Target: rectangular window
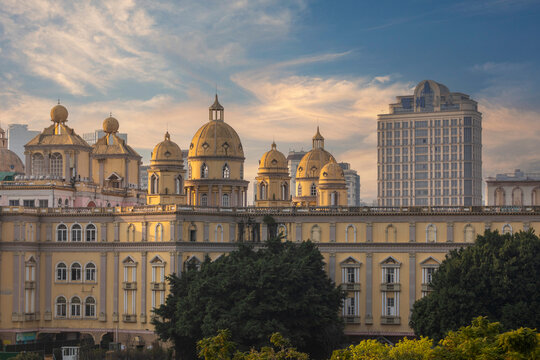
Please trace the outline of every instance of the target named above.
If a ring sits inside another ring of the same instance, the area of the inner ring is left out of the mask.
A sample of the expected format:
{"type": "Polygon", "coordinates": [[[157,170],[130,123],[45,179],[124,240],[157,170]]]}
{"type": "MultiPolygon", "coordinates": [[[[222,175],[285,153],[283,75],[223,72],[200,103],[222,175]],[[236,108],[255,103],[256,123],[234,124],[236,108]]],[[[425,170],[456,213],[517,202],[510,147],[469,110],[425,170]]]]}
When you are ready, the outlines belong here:
{"type": "Polygon", "coordinates": [[[428,122],[426,121],[415,121],[415,127],[417,128],[421,128],[428,127],[428,122]]]}
{"type": "Polygon", "coordinates": [[[355,272],[355,268],[348,268],[346,269],[347,275],[347,282],[350,283],[356,283],[355,272]]]}
{"type": "Polygon", "coordinates": [[[9,206],[19,206],[19,200],[9,200],[9,206]]]}
{"type": "Polygon", "coordinates": [[[48,206],[48,200],[39,200],[39,207],[42,208],[47,208],[48,206]]]}
{"type": "Polygon", "coordinates": [[[26,207],[35,207],[35,200],[23,200],[23,206],[26,207]]]}

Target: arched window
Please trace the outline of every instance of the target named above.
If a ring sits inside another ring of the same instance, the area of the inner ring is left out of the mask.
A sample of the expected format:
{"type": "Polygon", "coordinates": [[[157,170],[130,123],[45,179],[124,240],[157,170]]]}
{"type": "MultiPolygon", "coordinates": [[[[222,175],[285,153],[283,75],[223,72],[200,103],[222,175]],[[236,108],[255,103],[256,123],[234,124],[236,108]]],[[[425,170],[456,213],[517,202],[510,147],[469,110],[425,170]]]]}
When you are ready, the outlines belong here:
{"type": "Polygon", "coordinates": [[[61,177],[63,176],[62,171],[63,173],[63,162],[62,155],[59,153],[53,153],[50,158],[50,174],[55,177],[61,177]]]}
{"type": "Polygon", "coordinates": [[[179,195],[183,193],[183,180],[181,175],[178,175],[175,180],[175,190],[176,194],[180,194],[179,195]]]}
{"type": "Polygon", "coordinates": [[[266,200],[267,198],[267,186],[263,181],[260,185],[260,200],[266,200]]]}
{"type": "Polygon", "coordinates": [[[437,241],[437,230],[435,225],[433,224],[429,224],[426,228],[426,242],[431,242],[433,243],[437,241]]]}
{"type": "Polygon", "coordinates": [[[512,235],[513,231],[511,225],[509,224],[505,224],[502,228],[502,234],[505,235],[503,234],[508,234],[512,235]]]}
{"type": "Polygon", "coordinates": [[[56,281],[66,281],[67,279],[67,267],[65,263],[61,262],[62,263],[57,264],[56,269],[56,281]]]}
{"type": "Polygon", "coordinates": [[[151,194],[158,194],[159,192],[159,177],[155,174],[154,173],[151,177],[151,182],[150,180],[151,186],[151,194]]]}
{"type": "Polygon", "coordinates": [[[70,305],[70,316],[73,317],[80,317],[81,315],[81,301],[79,297],[75,296],[71,298],[70,305]]]}
{"type": "Polygon", "coordinates": [[[222,197],[222,206],[225,207],[229,207],[230,205],[229,199],[229,195],[227,194],[223,194],[222,197]]]}
{"type": "Polygon", "coordinates": [[[60,296],[56,298],[55,306],[56,310],[56,317],[66,317],[67,309],[67,302],[65,297],[61,296],[60,296]]]}
{"type": "Polygon", "coordinates": [[[495,191],[495,206],[504,206],[506,205],[505,198],[505,194],[504,189],[499,187],[495,191]]]}
{"type": "Polygon", "coordinates": [[[67,226],[64,224],[60,224],[57,226],[56,235],[56,240],[59,242],[66,242],[67,240],[67,226]]]}
{"type": "Polygon", "coordinates": [[[473,226],[469,224],[467,224],[464,229],[464,241],[467,242],[472,242],[474,241],[475,231],[473,226]]]}
{"type": "Polygon", "coordinates": [[[87,317],[95,317],[96,315],[96,302],[94,298],[92,297],[87,297],[85,301],[85,309],[84,316],[87,317]]]}
{"type": "Polygon", "coordinates": [[[207,165],[204,162],[201,166],[201,178],[208,178],[209,174],[209,170],[207,165]]]}
{"type": "Polygon", "coordinates": [[[385,230],[386,242],[396,242],[397,240],[397,231],[396,227],[391,224],[387,226],[385,230]]]}
{"type": "Polygon", "coordinates": [[[283,235],[284,239],[286,239],[287,235],[287,229],[285,225],[284,224],[280,224],[278,227],[278,235],[283,235]]]}
{"type": "Polygon", "coordinates": [[[86,226],[85,233],[86,233],[85,240],[88,242],[95,242],[96,240],[96,226],[93,224],[89,224],[86,226]]]}
{"type": "Polygon", "coordinates": [[[516,187],[518,188],[514,188],[512,192],[512,205],[515,206],[522,206],[523,204],[523,191],[520,189],[522,188],[516,187]]]}
{"type": "Polygon", "coordinates": [[[222,169],[222,177],[225,179],[229,179],[230,177],[230,169],[228,165],[229,164],[225,164],[222,169]]]}
{"type": "Polygon", "coordinates": [[[73,224],[71,228],[71,241],[76,242],[81,242],[82,240],[82,229],[81,225],[77,224],[73,224]]]}
{"type": "Polygon", "coordinates": [[[96,280],[96,268],[95,264],[91,263],[87,263],[85,267],[85,281],[91,282],[95,282],[96,280]]]}
{"type": "Polygon", "coordinates": [[[221,224],[218,224],[215,229],[215,242],[223,242],[223,228],[221,224]]]}
{"type": "Polygon", "coordinates": [[[163,240],[163,225],[160,223],[158,223],[155,228],[155,232],[154,241],[158,242],[162,242],[163,240]]]}
{"type": "Polygon", "coordinates": [[[76,262],[71,265],[70,273],[71,275],[70,280],[73,281],[81,281],[81,265],[78,263],[76,262]]]}
{"type": "Polygon", "coordinates": [[[285,183],[284,182],[281,186],[281,200],[288,200],[289,196],[288,191],[288,185],[285,183]]]}
{"type": "Polygon", "coordinates": [[[313,184],[315,183],[311,184],[310,193],[311,196],[316,196],[317,194],[317,188],[315,184],[313,184]]]}
{"type": "Polygon", "coordinates": [[[45,174],[44,163],[44,158],[42,154],[40,153],[36,153],[32,155],[32,175],[37,175],[35,176],[43,175],[45,174]]]}
{"type": "Polygon", "coordinates": [[[201,262],[197,257],[193,256],[185,262],[185,270],[187,271],[196,270],[196,271],[200,270],[201,264],[201,262]]]}
{"type": "Polygon", "coordinates": [[[26,229],[26,241],[33,242],[34,240],[34,229],[33,224],[28,224],[27,228],[26,229]]]}
{"type": "Polygon", "coordinates": [[[301,184],[298,184],[297,192],[298,196],[302,196],[302,188],[301,184]]]}
{"type": "Polygon", "coordinates": [[[335,191],[330,193],[330,205],[333,206],[337,206],[338,204],[338,196],[339,194],[335,191]]]}
{"type": "Polygon", "coordinates": [[[130,242],[134,242],[135,240],[135,228],[134,224],[129,224],[127,228],[127,241],[130,242]]]}
{"type": "Polygon", "coordinates": [[[196,241],[197,237],[197,228],[195,224],[192,224],[189,228],[189,241],[194,242],[196,241]]]}
{"type": "Polygon", "coordinates": [[[201,206],[208,206],[208,198],[207,194],[202,194],[201,197],[201,206]]]}
{"type": "Polygon", "coordinates": [[[320,242],[321,240],[321,229],[318,225],[314,225],[311,229],[311,240],[314,242],[320,242]]]}
{"type": "Polygon", "coordinates": [[[356,228],[354,225],[350,224],[349,224],[346,229],[346,242],[356,242],[356,228]]]}

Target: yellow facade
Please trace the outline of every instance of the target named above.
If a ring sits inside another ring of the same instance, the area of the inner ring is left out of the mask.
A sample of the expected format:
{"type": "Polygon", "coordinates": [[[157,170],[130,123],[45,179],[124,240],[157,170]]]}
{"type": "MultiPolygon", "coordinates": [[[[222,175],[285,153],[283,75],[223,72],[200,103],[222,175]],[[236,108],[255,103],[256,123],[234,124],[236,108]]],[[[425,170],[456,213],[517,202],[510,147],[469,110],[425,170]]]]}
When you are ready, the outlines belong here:
{"type": "Polygon", "coordinates": [[[408,326],[410,308],[415,301],[429,291],[429,269],[437,267],[449,250],[466,246],[487,228],[503,231],[539,230],[538,213],[525,208],[509,214],[496,209],[472,208],[457,208],[450,212],[426,208],[396,209],[390,213],[370,208],[314,208],[304,211],[300,208],[252,209],[249,223],[242,210],[224,213],[218,209],[188,208],[182,205],[160,205],[147,207],[75,209],[35,209],[19,207],[2,207],[0,222],[0,271],[4,274],[0,280],[0,338],[13,343],[18,332],[91,334],[98,343],[105,333],[128,346],[136,338],[149,344],[154,337],[150,323],[152,308],[162,302],[168,291],[163,277],[173,272],[180,273],[188,267],[197,267],[208,255],[212,260],[235,249],[238,241],[264,241],[270,235],[262,219],[267,215],[273,216],[280,231],[291,241],[311,240],[317,243],[325,259],[328,276],[348,292],[342,314],[346,323],[346,333],[352,335],[409,335],[413,332],[408,326]]]}
{"type": "Polygon", "coordinates": [[[255,207],[291,207],[290,184],[290,177],[286,158],[281,152],[277,150],[277,146],[274,142],[268,152],[264,153],[259,163],[259,168],[256,180],[257,182],[255,192],[255,207]]]}

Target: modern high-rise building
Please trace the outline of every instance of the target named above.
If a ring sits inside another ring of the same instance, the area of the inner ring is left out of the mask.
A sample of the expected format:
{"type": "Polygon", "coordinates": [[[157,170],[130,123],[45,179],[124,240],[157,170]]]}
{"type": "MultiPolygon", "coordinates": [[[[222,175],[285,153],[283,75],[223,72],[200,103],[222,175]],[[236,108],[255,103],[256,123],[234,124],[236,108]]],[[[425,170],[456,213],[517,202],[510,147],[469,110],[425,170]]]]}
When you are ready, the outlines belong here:
{"type": "Polygon", "coordinates": [[[36,136],[40,134],[40,131],[28,130],[28,124],[8,124],[7,135],[8,141],[7,148],[12,151],[21,159],[25,158],[24,151],[25,153],[24,145],[26,144],[36,136]]]}
{"type": "Polygon", "coordinates": [[[413,95],[397,96],[397,102],[389,105],[389,113],[378,115],[378,206],[436,206],[459,205],[466,206],[482,204],[482,115],[477,108],[477,103],[464,93],[451,93],[446,86],[431,80],[424,80],[417,85],[413,95]]]}
{"type": "Polygon", "coordinates": [[[306,151],[298,151],[290,150],[287,159],[289,169],[289,173],[291,177],[291,196],[297,196],[296,174],[299,164],[301,160],[307,153],[306,151]]]}
{"type": "MultiPolygon", "coordinates": [[[[90,146],[94,145],[97,141],[99,139],[106,135],[105,134],[105,133],[102,129],[98,129],[91,133],[84,133],[83,132],[82,137],[90,146]]],[[[117,136],[127,142],[127,133],[117,133],[117,136]]]]}
{"type": "Polygon", "coordinates": [[[348,206],[360,206],[360,176],[358,175],[356,170],[351,169],[349,163],[341,162],[339,164],[343,170],[346,182],[347,188],[347,200],[348,206]]]}

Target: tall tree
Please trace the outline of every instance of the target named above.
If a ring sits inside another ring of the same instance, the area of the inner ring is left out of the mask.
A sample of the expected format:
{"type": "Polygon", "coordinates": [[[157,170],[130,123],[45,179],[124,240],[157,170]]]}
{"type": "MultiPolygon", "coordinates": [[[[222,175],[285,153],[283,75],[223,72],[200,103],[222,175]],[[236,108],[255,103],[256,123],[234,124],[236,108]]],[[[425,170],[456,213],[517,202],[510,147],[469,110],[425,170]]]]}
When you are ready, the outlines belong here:
{"type": "Polygon", "coordinates": [[[418,335],[429,336],[439,340],[450,330],[455,330],[470,323],[472,319],[478,316],[486,316],[491,321],[499,321],[505,330],[523,326],[538,328],[540,324],[540,240],[532,231],[501,235],[497,232],[487,231],[483,236],[479,236],[474,244],[469,247],[451,251],[433,276],[432,293],[414,303],[410,325],[418,335]]]}
{"type": "Polygon", "coordinates": [[[241,244],[237,250],[212,262],[206,258],[199,271],[186,271],[181,278],[170,276],[171,292],[164,305],[154,311],[162,318],[154,321],[155,329],[160,338],[174,342],[178,354],[185,358],[194,357],[197,341],[214,335],[219,329],[229,329],[232,334],[232,340],[242,348],[260,347],[268,344],[268,338],[277,331],[290,340],[293,346],[315,358],[327,357],[343,336],[343,323],[338,315],[344,294],[332,282],[325,273],[323,258],[315,245],[308,241],[300,243],[283,242],[279,239],[267,241],[264,247],[256,251],[250,246],[241,244]]]}

